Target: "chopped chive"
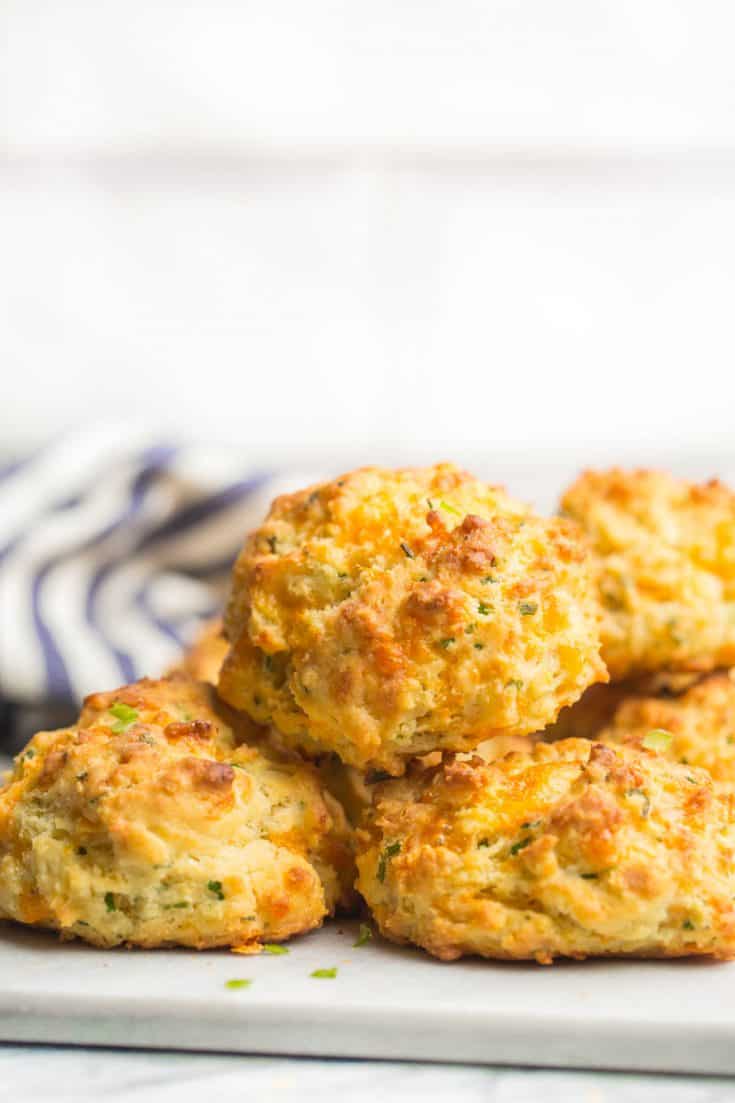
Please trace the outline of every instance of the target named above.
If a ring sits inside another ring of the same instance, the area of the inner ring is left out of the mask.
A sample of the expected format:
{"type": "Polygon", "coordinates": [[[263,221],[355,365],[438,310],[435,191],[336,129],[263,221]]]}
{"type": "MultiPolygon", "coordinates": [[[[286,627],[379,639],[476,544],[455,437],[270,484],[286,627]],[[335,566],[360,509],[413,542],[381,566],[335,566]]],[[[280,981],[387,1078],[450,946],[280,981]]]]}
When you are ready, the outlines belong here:
{"type": "Polygon", "coordinates": [[[397,855],[401,849],[401,843],[397,841],[386,846],[380,856],[378,864],[377,876],[378,882],[384,883],[388,861],[397,855]]]}
{"type": "Polygon", "coordinates": [[[109,713],[116,719],[117,723],[113,726],[112,731],[117,734],[124,732],[128,728],[138,719],[139,715],[137,710],[122,702],[116,702],[109,708],[109,713]]]}
{"type": "Polygon", "coordinates": [[[514,856],[520,851],[529,845],[533,841],[529,836],[524,839],[520,840],[511,846],[510,850],[509,855],[514,856]]]}
{"type": "Polygon", "coordinates": [[[181,909],[187,908],[189,905],[187,901],[179,901],[171,904],[164,905],[164,910],[181,909]]]}
{"type": "Polygon", "coordinates": [[[443,649],[448,649],[455,641],[455,637],[449,637],[439,640],[439,646],[443,649]]]}
{"type": "Polygon", "coordinates": [[[414,559],[415,555],[409,545],[405,542],[401,542],[400,545],[401,549],[406,557],[410,559],[414,559]]]}
{"type": "Polygon", "coordinates": [[[480,601],[478,603],[478,612],[482,615],[486,616],[491,612],[491,607],[487,605],[484,602],[480,601]]]}
{"type": "Polygon", "coordinates": [[[210,880],[207,884],[208,890],[220,900],[224,900],[225,898],[221,881],[210,880]]]}
{"type": "Polygon", "coordinates": [[[115,899],[113,893],[108,891],[104,897],[106,908],[109,913],[114,912],[117,910],[115,899]]]}
{"type": "Polygon", "coordinates": [[[529,602],[523,601],[519,603],[519,610],[522,616],[527,616],[534,615],[538,609],[538,604],[535,602],[529,602]]]}
{"type": "Polygon", "coordinates": [[[274,956],[287,954],[289,952],[288,948],[280,944],[274,943],[265,943],[263,946],[263,952],[274,956]]]}
{"type": "Polygon", "coordinates": [[[325,979],[334,979],[337,975],[338,970],[336,966],[331,968],[323,968],[314,970],[310,975],[312,978],[325,979]]]}
{"type": "Polygon", "coordinates": [[[252,980],[238,978],[225,981],[225,988],[232,990],[238,990],[247,988],[252,984],[252,980]]]}
{"type": "Polygon", "coordinates": [[[361,922],[359,929],[359,933],[357,939],[353,945],[355,949],[361,947],[371,940],[373,933],[371,927],[361,922]]]}
{"type": "Polygon", "coordinates": [[[682,928],[685,930],[695,930],[695,925],[691,920],[687,918],[682,924],[682,928]]]}
{"type": "Polygon", "coordinates": [[[645,819],[648,815],[650,810],[650,800],[646,793],[641,788],[632,788],[626,791],[626,796],[638,796],[642,798],[643,802],[641,810],[641,814],[645,819]]]}
{"type": "Polygon", "coordinates": [[[659,751],[667,751],[673,738],[672,734],[664,729],[653,729],[644,736],[641,742],[643,747],[647,749],[659,751]]]}
{"type": "Polygon", "coordinates": [[[439,504],[441,508],[447,512],[459,517],[463,516],[462,515],[461,511],[456,508],[445,501],[441,500],[439,504]]]}

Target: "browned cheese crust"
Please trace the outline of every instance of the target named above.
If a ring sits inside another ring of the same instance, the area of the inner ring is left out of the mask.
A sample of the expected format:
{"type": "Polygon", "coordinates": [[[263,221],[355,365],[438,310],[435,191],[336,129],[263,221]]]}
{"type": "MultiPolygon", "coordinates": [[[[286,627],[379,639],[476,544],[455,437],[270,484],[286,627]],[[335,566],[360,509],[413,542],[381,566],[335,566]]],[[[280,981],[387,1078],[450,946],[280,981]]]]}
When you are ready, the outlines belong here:
{"type": "Polygon", "coordinates": [[[330,483],[277,499],[263,525],[249,538],[235,568],[233,590],[225,624],[232,645],[218,684],[222,697],[263,725],[273,724],[286,742],[310,755],[334,750],[347,765],[399,774],[409,758],[438,750],[468,751],[493,736],[521,737],[546,726],[591,683],[607,679],[599,654],[599,613],[590,575],[586,546],[578,528],[564,521],[542,519],[498,490],[447,464],[421,469],[360,469],[330,483]]]}
{"type": "Polygon", "coordinates": [[[598,732],[600,741],[638,746],[651,741],[672,761],[705,769],[710,773],[717,789],[735,793],[735,670],[717,672],[703,678],[685,692],[675,697],[647,696],[629,696],[620,702],[608,724],[598,732]]]}
{"type": "Polygon", "coordinates": [[[101,946],[127,945],[259,948],[261,939],[277,941],[320,925],[324,917],[350,898],[354,876],[351,834],[340,805],[322,787],[313,767],[241,741],[251,731],[217,700],[211,686],[176,677],[159,681],[148,680],[87,698],[78,723],[69,729],[38,733],[16,760],[10,780],[0,792],[0,916],[54,929],[101,946]]]}
{"type": "Polygon", "coordinates": [[[703,671],[735,664],[735,494],[718,480],[696,485],[658,471],[614,469],[606,472],[586,471],[562,497],[562,513],[582,525],[592,542],[598,590],[603,611],[603,657],[614,681],[661,669],[703,671]]]}
{"type": "Polygon", "coordinates": [[[557,956],[618,955],[661,957],[700,954],[729,958],[735,951],[735,894],[733,809],[730,799],[717,795],[706,772],[672,763],[652,751],[609,747],[578,739],[538,745],[532,753],[511,754],[495,763],[449,761],[379,786],[363,829],[358,832],[358,886],[384,935],[397,942],[413,942],[446,961],[468,953],[503,959],[533,959],[546,964],[557,956]]]}

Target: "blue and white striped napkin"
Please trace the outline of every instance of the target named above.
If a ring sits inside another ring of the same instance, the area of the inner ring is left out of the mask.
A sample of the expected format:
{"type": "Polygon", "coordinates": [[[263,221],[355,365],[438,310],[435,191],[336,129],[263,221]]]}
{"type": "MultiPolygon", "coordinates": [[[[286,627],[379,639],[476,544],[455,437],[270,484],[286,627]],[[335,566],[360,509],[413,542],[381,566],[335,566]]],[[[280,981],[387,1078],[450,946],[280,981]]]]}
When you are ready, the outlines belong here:
{"type": "Polygon", "coordinates": [[[248,530],[259,522],[274,495],[314,480],[307,474],[284,479],[264,470],[253,470],[242,453],[222,448],[169,444],[107,427],[64,439],[0,470],[0,740],[7,749],[29,734],[27,729],[67,721],[85,694],[158,673],[173,662],[204,620],[219,610],[226,595],[230,568],[248,530]]]}

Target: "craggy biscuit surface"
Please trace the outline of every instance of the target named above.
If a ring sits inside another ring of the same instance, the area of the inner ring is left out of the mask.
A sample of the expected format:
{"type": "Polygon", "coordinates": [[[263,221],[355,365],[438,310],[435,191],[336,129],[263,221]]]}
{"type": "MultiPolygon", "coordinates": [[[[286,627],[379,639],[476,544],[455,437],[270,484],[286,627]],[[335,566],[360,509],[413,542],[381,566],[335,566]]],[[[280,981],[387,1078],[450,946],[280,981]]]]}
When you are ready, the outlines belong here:
{"type": "Polygon", "coordinates": [[[735,664],[735,494],[717,480],[699,485],[680,480],[660,471],[615,469],[604,472],[586,471],[567,491],[561,501],[562,513],[580,523],[592,540],[597,581],[603,612],[603,656],[613,681],[664,668],[702,671],[735,664]]]}
{"type": "Polygon", "coordinates": [[[421,469],[360,469],[332,482],[277,499],[265,523],[249,538],[235,568],[233,591],[225,623],[232,646],[218,683],[222,697],[261,724],[273,724],[289,744],[311,755],[334,750],[346,764],[400,774],[409,758],[442,749],[468,750],[490,737],[524,735],[544,727],[589,684],[607,677],[599,656],[599,616],[584,543],[577,529],[560,519],[544,520],[495,489],[448,464],[421,469]]]}
{"type": "Polygon", "coordinates": [[[639,746],[647,741],[655,744],[661,752],[673,761],[706,769],[712,777],[716,788],[735,793],[735,670],[717,672],[706,677],[677,697],[631,696],[621,701],[608,724],[598,732],[598,739],[607,743],[621,743],[639,746]]]}
{"type": "Polygon", "coordinates": [[[627,955],[658,957],[703,954],[726,958],[735,954],[735,885],[732,801],[715,793],[706,772],[671,763],[654,752],[569,740],[554,744],[539,744],[532,753],[512,754],[494,764],[452,761],[379,786],[363,828],[358,833],[358,886],[384,935],[397,942],[413,942],[447,961],[464,954],[548,962],[558,956],[627,955]]]}
{"type": "Polygon", "coordinates": [[[340,806],[322,788],[312,767],[242,743],[237,720],[217,702],[212,687],[179,678],[139,683],[87,698],[77,726],[37,734],[17,758],[10,780],[0,792],[0,916],[52,928],[102,946],[182,944],[199,948],[217,946],[258,949],[261,939],[275,941],[317,927],[336,904],[349,897],[354,875],[350,835],[340,806]]]}

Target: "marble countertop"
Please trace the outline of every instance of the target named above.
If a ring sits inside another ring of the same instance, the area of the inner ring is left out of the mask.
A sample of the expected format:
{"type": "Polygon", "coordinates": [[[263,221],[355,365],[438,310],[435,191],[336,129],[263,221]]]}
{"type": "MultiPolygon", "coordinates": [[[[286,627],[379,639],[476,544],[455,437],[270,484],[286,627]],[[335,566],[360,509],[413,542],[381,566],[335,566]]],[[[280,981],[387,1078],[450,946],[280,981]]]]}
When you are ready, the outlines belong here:
{"type": "Polygon", "coordinates": [[[0,1045],[0,1099],[37,1101],[74,1099],[77,1103],[100,1100],[144,1100],[148,1103],[186,1103],[206,1097],[221,1103],[266,1100],[270,1103],[299,1103],[318,1098],[347,1098],[352,1103],[379,1103],[383,1100],[401,1099],[401,1103],[420,1103],[457,1098],[466,1103],[535,1103],[544,1098],[572,1103],[719,1103],[735,1099],[735,1078],[633,1075],[593,1072],[574,1072],[417,1063],[299,1059],[60,1047],[0,1045]]]}

